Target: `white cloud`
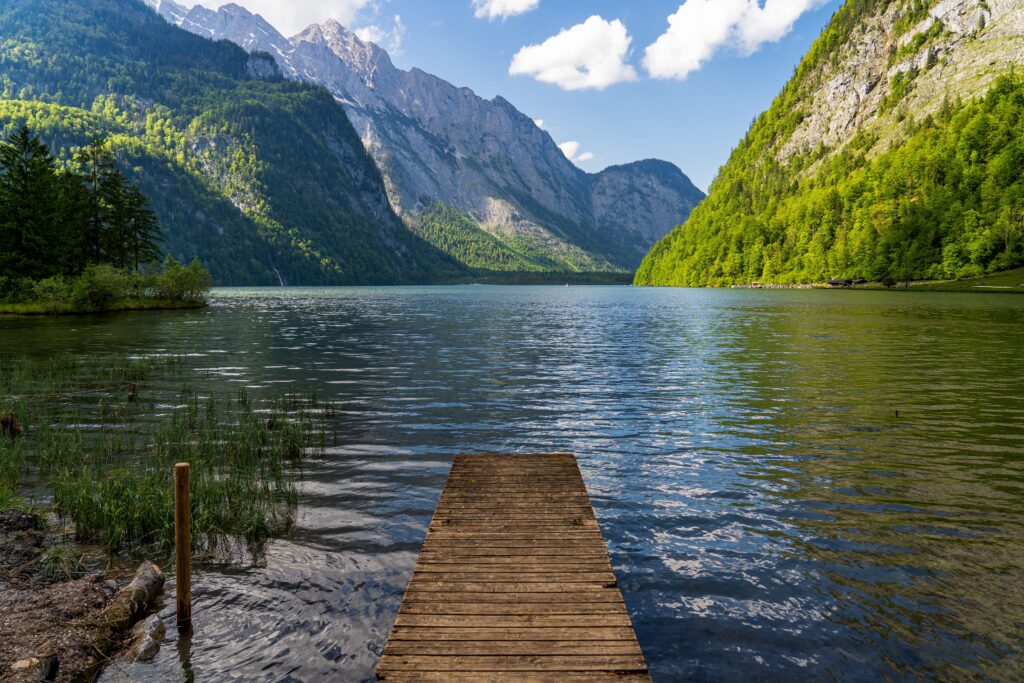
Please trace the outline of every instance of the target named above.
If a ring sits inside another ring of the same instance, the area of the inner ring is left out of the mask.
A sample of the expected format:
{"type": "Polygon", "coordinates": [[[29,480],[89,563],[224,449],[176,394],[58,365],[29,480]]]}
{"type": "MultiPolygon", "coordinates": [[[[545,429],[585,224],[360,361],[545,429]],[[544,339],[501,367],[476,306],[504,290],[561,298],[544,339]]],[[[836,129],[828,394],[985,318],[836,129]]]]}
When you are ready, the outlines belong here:
{"type": "Polygon", "coordinates": [[[571,160],[574,159],[580,148],[580,143],[577,141],[567,141],[559,144],[558,146],[565,156],[571,160]]]}
{"type": "MultiPolygon", "coordinates": [[[[321,23],[331,17],[346,26],[350,26],[362,10],[375,4],[376,0],[230,0],[253,12],[261,15],[272,25],[285,35],[290,36],[300,32],[312,23],[321,23]]],[[[198,0],[200,4],[215,9],[229,2],[229,0],[198,0]]]]}
{"type": "Polygon", "coordinates": [[[539,128],[543,128],[544,126],[544,119],[537,118],[539,119],[534,119],[534,121],[535,125],[539,128]]]}
{"type": "Polygon", "coordinates": [[[742,0],[686,0],[675,13],[668,17],[669,29],[645,50],[644,66],[651,76],[657,78],[682,78],[699,69],[722,47],[730,47],[746,55],[756,52],[764,43],[778,41],[790,31],[798,18],[807,11],[823,4],[830,0],[762,0],[742,0]]]}
{"type": "Polygon", "coordinates": [[[569,160],[576,164],[588,161],[594,158],[594,154],[590,152],[579,152],[580,148],[580,143],[576,141],[566,141],[557,146],[569,160]]]}
{"type": "Polygon", "coordinates": [[[392,27],[388,30],[377,24],[370,25],[355,30],[354,33],[362,40],[374,43],[383,48],[393,56],[401,55],[402,45],[405,34],[405,27],[399,15],[395,15],[392,27]]]}
{"type": "Polygon", "coordinates": [[[474,14],[475,18],[486,19],[492,21],[522,14],[535,9],[539,6],[540,0],[473,0],[474,14]]]}
{"type": "Polygon", "coordinates": [[[528,75],[540,81],[555,84],[565,90],[575,90],[589,88],[602,89],[614,83],[637,80],[637,74],[634,68],[625,62],[632,39],[623,23],[618,20],[608,21],[596,15],[589,18],[583,23],[564,30],[539,44],[522,47],[513,58],[508,72],[512,75],[528,75]]]}

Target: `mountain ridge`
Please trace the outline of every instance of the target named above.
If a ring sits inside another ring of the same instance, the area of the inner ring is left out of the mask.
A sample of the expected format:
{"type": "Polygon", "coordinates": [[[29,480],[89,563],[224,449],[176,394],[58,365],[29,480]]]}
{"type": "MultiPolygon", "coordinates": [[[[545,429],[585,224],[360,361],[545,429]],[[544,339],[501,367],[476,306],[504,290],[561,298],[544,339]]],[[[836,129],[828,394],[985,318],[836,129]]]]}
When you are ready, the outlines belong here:
{"type": "Polygon", "coordinates": [[[164,231],[166,250],[181,260],[202,257],[220,284],[336,284],[426,282],[467,275],[467,271],[407,229],[390,208],[380,174],[342,111],[326,89],[284,80],[274,61],[264,54],[250,53],[228,42],[205,40],[171,25],[134,0],[12,0],[0,8],[0,33],[6,48],[0,56],[0,131],[26,124],[39,133],[66,165],[75,150],[99,136],[108,139],[123,169],[150,197],[164,231]]]}
{"type": "Polygon", "coordinates": [[[201,34],[231,40],[248,50],[269,52],[288,76],[326,86],[339,101],[384,176],[393,208],[413,226],[417,215],[439,200],[470,217],[473,222],[499,239],[515,236],[542,248],[559,245],[553,252],[568,270],[633,269],[653,243],[687,215],[703,195],[679,169],[648,176],[644,165],[620,165],[609,175],[587,173],[568,160],[549,135],[501,95],[488,100],[415,67],[407,71],[395,67],[385,49],[363,40],[334,20],[313,24],[289,40],[260,17],[237,5],[227,5],[216,11],[197,6],[189,10],[171,0],[145,0],[168,20],[201,34]],[[615,210],[607,200],[614,185],[631,211],[615,210]],[[592,196],[595,186],[605,193],[599,202],[592,196]],[[629,193],[641,186],[646,190],[638,197],[629,193]]]}

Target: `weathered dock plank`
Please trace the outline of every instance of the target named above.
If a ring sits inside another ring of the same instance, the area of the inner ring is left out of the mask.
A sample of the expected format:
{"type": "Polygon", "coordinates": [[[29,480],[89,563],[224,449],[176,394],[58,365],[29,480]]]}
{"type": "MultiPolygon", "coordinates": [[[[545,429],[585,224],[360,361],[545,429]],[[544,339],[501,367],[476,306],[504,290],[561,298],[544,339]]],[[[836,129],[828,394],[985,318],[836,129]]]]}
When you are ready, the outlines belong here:
{"type": "Polygon", "coordinates": [[[644,659],[609,561],[608,554],[575,458],[571,454],[511,455],[456,456],[395,623],[377,668],[378,679],[386,681],[650,681],[644,659]]]}

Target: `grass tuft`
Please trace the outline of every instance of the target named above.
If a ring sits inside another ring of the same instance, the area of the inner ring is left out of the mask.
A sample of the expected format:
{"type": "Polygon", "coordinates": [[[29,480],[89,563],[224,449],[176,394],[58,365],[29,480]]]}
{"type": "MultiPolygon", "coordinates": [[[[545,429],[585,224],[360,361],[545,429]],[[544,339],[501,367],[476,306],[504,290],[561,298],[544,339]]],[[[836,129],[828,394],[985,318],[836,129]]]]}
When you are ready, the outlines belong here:
{"type": "Polygon", "coordinates": [[[52,581],[67,581],[79,578],[86,574],[86,569],[81,557],[73,548],[65,545],[50,547],[40,555],[38,562],[40,573],[46,578],[52,581]]]}

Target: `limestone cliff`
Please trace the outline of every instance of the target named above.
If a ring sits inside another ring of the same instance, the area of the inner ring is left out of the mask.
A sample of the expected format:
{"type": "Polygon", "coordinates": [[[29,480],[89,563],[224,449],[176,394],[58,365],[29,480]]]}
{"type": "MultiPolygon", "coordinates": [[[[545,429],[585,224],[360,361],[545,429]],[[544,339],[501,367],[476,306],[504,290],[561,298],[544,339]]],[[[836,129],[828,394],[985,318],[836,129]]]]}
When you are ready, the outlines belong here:
{"type": "Polygon", "coordinates": [[[414,228],[421,213],[441,202],[464,213],[481,228],[520,253],[544,251],[554,270],[605,270],[634,268],[652,244],[685,219],[703,195],[678,168],[666,162],[644,162],[611,168],[599,174],[587,174],[569,161],[546,132],[502,97],[487,100],[418,69],[397,69],[384,49],[363,40],[333,20],[309,28],[288,40],[261,18],[236,5],[225,5],[215,12],[199,5],[189,10],[169,0],[145,0],[171,22],[203,36],[229,39],[245,48],[271,53],[287,76],[325,86],[338,99],[383,174],[393,208],[414,228]]]}
{"type": "Polygon", "coordinates": [[[809,89],[804,106],[808,114],[780,147],[779,156],[783,159],[824,145],[835,151],[861,130],[876,130],[881,136],[879,151],[900,138],[893,119],[904,115],[920,119],[935,112],[946,99],[969,99],[985,93],[996,78],[1024,60],[1024,10],[1018,0],[945,0],[929,3],[891,2],[880,7],[852,31],[849,37],[808,80],[809,89]],[[886,106],[887,98],[898,96],[898,106],[886,106]],[[903,82],[910,85],[904,93],[894,92],[903,82]]]}

